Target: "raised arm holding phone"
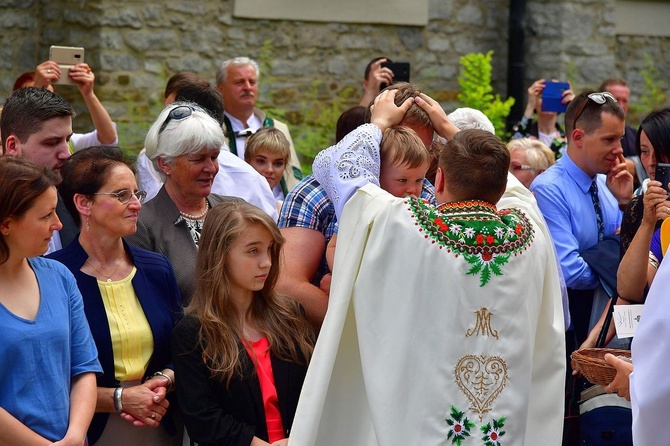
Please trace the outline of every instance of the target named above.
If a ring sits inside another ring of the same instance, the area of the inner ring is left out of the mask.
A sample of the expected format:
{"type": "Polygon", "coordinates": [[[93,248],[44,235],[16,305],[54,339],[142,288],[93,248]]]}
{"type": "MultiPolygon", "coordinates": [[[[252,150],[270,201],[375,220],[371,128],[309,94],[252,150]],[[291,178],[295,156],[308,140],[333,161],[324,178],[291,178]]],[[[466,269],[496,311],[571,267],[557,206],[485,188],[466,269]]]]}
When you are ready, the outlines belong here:
{"type": "Polygon", "coordinates": [[[77,86],[88,109],[95,128],[92,132],[81,134],[76,133],[71,136],[72,147],[76,150],[95,145],[113,145],[118,143],[118,137],[115,124],[95,93],[94,88],[95,74],[87,63],[79,63],[66,70],[54,60],[47,60],[36,67],[35,73],[24,73],[17,81],[14,86],[14,90],[29,86],[33,86],[54,91],[54,84],[73,84],[77,86]],[[62,82],[66,75],[72,82],[62,82]]]}

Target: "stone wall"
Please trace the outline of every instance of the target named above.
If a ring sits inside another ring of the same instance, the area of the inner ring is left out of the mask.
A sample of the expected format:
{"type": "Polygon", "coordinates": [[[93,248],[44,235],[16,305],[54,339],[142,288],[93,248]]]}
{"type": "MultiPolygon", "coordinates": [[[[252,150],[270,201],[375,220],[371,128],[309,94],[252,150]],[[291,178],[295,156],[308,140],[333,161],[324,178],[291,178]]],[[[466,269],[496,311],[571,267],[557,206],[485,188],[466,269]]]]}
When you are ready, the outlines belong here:
{"type": "MultiPolygon", "coordinates": [[[[170,1],[153,3],[131,0],[52,0],[48,2],[25,0],[0,0],[0,26],[3,30],[0,52],[0,94],[7,95],[15,78],[47,58],[49,44],[80,45],[86,48],[86,59],[96,73],[96,91],[119,126],[122,147],[141,147],[146,130],[162,106],[162,93],[167,77],[180,70],[194,71],[213,81],[217,65],[226,58],[243,55],[259,59],[265,69],[261,76],[261,100],[264,106],[289,110],[291,119],[300,120],[311,104],[317,101],[327,102],[337,95],[353,92],[352,96],[337,102],[342,107],[356,104],[361,91],[360,82],[364,68],[370,58],[381,55],[412,62],[412,80],[439,99],[450,112],[456,103],[459,57],[470,52],[494,51],[493,87],[506,97],[508,12],[509,0],[430,0],[429,24],[424,27],[238,19],[232,16],[232,0],[170,1]]],[[[526,84],[539,77],[572,78],[578,87],[591,86],[610,74],[620,74],[629,79],[635,96],[641,87],[639,72],[643,50],[651,48],[658,58],[660,67],[668,68],[670,40],[658,38],[629,38],[615,35],[612,10],[615,0],[528,0],[526,15],[526,84]]],[[[58,92],[73,103],[79,115],[75,122],[76,129],[88,129],[91,125],[80,97],[74,87],[59,87],[58,92]]]]}

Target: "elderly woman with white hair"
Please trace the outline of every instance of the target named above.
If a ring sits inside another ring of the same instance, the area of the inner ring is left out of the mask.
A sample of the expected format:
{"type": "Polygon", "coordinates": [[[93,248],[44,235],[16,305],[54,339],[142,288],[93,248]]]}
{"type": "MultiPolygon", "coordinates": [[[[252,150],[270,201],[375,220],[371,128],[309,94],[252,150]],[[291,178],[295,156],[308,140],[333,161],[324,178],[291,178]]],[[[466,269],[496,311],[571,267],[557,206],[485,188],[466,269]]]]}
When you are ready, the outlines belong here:
{"type": "Polygon", "coordinates": [[[528,189],[535,178],[555,163],[555,154],[551,149],[539,140],[527,138],[511,140],[507,145],[510,155],[510,172],[528,189]]]}
{"type": "Polygon", "coordinates": [[[195,289],[194,270],[199,240],[205,218],[210,208],[222,202],[241,199],[211,194],[212,182],[219,169],[217,158],[224,141],[224,134],[216,120],[195,104],[176,101],[165,108],[151,127],[145,140],[147,154],[162,177],[164,184],[156,196],[145,205],[138,219],[136,233],[126,239],[130,244],[163,254],[169,259],[173,266],[183,303],[187,305],[195,289]]]}

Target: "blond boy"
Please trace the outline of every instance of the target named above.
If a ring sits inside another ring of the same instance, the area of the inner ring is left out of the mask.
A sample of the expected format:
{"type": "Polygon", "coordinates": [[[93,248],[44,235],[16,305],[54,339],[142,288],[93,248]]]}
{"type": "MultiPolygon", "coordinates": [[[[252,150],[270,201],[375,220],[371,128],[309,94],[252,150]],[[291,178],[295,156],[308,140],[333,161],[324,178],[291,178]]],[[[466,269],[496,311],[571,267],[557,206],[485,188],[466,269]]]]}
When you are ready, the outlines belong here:
{"type": "Polygon", "coordinates": [[[284,171],[290,160],[290,143],[283,133],[278,129],[271,127],[266,127],[260,129],[248,138],[245,149],[244,158],[259,174],[266,178],[273,193],[279,210],[288,191],[283,180],[284,171]]]}
{"type": "MultiPolygon", "coordinates": [[[[380,144],[380,154],[381,160],[379,181],[381,188],[397,197],[413,196],[418,198],[421,194],[424,180],[430,162],[430,154],[416,132],[408,127],[402,126],[393,126],[384,131],[380,144]]],[[[326,250],[326,258],[332,272],[337,236],[337,231],[331,239],[326,250]]]]}

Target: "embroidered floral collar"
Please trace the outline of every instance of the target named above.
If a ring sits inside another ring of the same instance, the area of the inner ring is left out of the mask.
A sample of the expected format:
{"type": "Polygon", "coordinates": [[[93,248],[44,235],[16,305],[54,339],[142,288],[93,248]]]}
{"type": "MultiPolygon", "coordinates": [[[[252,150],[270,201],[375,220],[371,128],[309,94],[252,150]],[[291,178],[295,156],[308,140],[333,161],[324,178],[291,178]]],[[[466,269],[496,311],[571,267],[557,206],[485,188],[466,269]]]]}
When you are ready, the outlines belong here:
{"type": "Polygon", "coordinates": [[[480,286],[485,286],[491,279],[492,275],[503,276],[502,267],[507,263],[512,255],[519,255],[531,245],[534,235],[534,229],[527,217],[519,209],[509,209],[498,211],[494,205],[483,201],[470,201],[446,203],[435,208],[424,200],[416,198],[408,198],[407,202],[420,232],[425,232],[425,238],[440,248],[454,253],[455,257],[462,256],[471,266],[467,274],[480,276],[480,286]]]}

